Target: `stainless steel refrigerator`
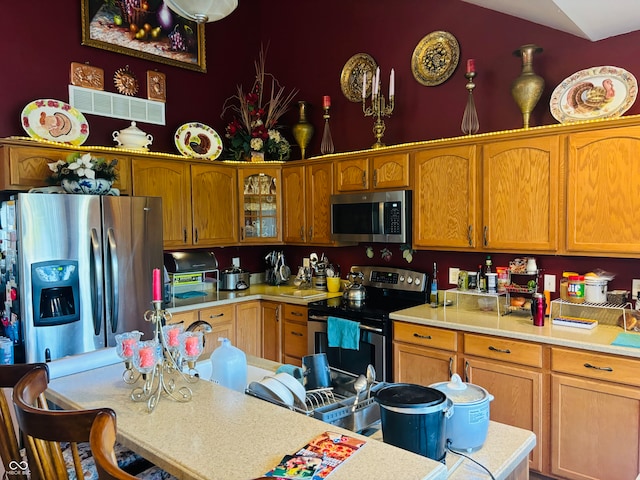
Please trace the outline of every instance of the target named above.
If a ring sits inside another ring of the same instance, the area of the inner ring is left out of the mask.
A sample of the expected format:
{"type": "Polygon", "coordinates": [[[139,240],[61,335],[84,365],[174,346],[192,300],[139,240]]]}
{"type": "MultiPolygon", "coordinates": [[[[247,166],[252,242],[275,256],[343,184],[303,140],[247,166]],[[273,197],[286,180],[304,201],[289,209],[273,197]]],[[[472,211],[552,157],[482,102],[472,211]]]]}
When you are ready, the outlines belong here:
{"type": "Polygon", "coordinates": [[[25,356],[27,362],[46,361],[115,345],[115,334],[138,329],[143,332],[143,340],[152,338],[153,325],[144,320],[144,312],[152,307],[152,270],[163,266],[162,205],[161,198],[29,193],[17,195],[16,208],[18,264],[18,278],[25,356]]]}

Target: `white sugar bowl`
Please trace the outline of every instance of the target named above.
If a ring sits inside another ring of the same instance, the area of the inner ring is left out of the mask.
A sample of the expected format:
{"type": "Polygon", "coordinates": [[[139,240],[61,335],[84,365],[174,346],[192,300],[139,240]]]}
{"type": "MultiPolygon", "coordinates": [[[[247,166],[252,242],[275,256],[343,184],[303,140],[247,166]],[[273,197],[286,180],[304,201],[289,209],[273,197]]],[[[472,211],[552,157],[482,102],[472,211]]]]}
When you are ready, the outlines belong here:
{"type": "Polygon", "coordinates": [[[130,126],[119,131],[114,131],[112,135],[113,139],[117,144],[117,147],[142,150],[147,150],[153,141],[153,136],[144,132],[137,127],[135,121],[132,121],[130,126]]]}

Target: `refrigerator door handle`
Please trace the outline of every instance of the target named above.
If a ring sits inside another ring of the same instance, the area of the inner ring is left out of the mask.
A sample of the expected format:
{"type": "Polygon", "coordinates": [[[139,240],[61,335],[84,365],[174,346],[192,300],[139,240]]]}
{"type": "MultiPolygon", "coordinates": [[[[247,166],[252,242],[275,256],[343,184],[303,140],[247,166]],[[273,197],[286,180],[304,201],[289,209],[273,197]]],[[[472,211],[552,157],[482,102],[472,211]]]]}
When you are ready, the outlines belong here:
{"type": "Polygon", "coordinates": [[[102,313],[104,310],[104,300],[102,279],[103,277],[102,258],[100,240],[97,230],[93,227],[91,230],[91,278],[92,314],[93,318],[95,335],[100,335],[102,323],[102,313]]]}
{"type": "Polygon", "coordinates": [[[106,276],[106,290],[110,300],[110,310],[108,313],[109,317],[107,319],[111,327],[111,332],[115,333],[117,330],[119,318],[118,317],[119,306],[118,268],[117,245],[113,229],[109,227],[107,234],[107,254],[108,256],[106,265],[109,270],[106,276]]]}

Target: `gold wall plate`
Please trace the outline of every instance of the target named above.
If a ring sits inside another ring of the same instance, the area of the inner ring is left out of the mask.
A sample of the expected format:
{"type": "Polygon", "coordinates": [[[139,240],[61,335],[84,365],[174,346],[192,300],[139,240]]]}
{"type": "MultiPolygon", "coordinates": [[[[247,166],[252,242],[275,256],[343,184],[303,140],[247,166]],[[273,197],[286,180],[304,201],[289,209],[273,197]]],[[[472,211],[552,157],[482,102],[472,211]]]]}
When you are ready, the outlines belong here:
{"type": "Polygon", "coordinates": [[[359,102],[363,100],[362,89],[364,73],[366,72],[367,76],[365,89],[366,93],[365,98],[369,96],[371,92],[372,80],[377,67],[375,60],[369,55],[365,53],[358,53],[350,58],[343,67],[341,74],[340,83],[342,91],[346,98],[353,102],[359,102]]]}
{"type": "Polygon", "coordinates": [[[427,86],[436,86],[446,81],[453,73],[458,64],[460,55],[458,42],[452,34],[444,31],[434,31],[425,36],[418,44],[414,50],[411,63],[411,67],[414,78],[421,84],[427,86]]]}

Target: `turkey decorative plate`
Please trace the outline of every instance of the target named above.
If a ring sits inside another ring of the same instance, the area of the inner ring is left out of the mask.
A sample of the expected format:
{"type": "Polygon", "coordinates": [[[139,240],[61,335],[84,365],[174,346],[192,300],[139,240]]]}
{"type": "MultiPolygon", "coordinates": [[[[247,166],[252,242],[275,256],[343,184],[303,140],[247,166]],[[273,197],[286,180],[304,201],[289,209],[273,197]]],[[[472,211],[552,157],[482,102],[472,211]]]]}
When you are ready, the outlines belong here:
{"type": "Polygon", "coordinates": [[[89,127],[87,121],[82,113],[65,102],[53,99],[39,99],[31,102],[25,106],[21,114],[21,122],[22,126],[29,136],[36,139],[79,145],[85,142],[89,134],[89,127]]]}
{"type": "Polygon", "coordinates": [[[637,80],[631,73],[621,68],[610,66],[599,66],[579,71],[567,78],[554,89],[550,102],[550,109],[553,116],[561,123],[576,121],[618,117],[625,113],[634,103],[638,92],[637,80]]]}
{"type": "Polygon", "coordinates": [[[215,160],[222,152],[223,147],[221,139],[217,132],[210,127],[201,123],[196,122],[192,122],[181,125],[175,133],[175,144],[180,153],[185,156],[215,160]]]}

